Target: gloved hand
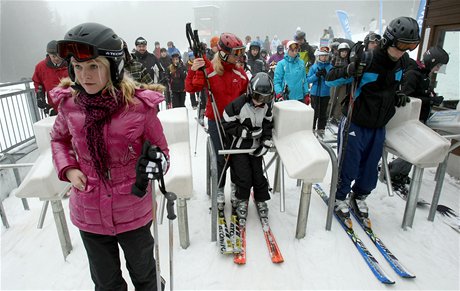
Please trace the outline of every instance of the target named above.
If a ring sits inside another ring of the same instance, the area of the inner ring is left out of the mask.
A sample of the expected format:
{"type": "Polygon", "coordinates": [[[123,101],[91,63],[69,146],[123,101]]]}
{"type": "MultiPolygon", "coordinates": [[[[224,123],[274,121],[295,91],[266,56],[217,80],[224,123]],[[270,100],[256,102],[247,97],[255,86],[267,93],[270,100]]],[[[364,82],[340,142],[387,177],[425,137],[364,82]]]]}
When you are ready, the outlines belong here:
{"type": "Polygon", "coordinates": [[[276,94],[275,99],[276,102],[280,101],[284,101],[284,98],[282,94],[281,93],[277,93],[279,94],[276,94]]]}
{"type": "Polygon", "coordinates": [[[307,105],[309,105],[311,101],[310,96],[310,95],[308,92],[304,97],[304,103],[307,105]]]}
{"type": "Polygon", "coordinates": [[[265,155],[268,151],[269,149],[273,147],[273,143],[272,140],[268,139],[269,140],[264,140],[259,146],[259,147],[254,150],[255,151],[251,153],[253,156],[258,157],[265,155]]]}
{"type": "Polygon", "coordinates": [[[48,105],[45,100],[44,98],[38,98],[38,93],[37,96],[37,104],[38,108],[42,109],[46,109],[48,106],[48,105]]]}
{"type": "Polygon", "coordinates": [[[408,103],[410,102],[410,98],[402,92],[398,91],[397,91],[395,95],[395,106],[398,107],[403,107],[408,103]]]}
{"type": "Polygon", "coordinates": [[[430,104],[433,105],[438,106],[443,102],[444,98],[443,96],[435,96],[430,99],[430,104]]]}
{"type": "Polygon", "coordinates": [[[250,130],[246,127],[244,127],[241,134],[241,137],[245,139],[252,139],[259,138],[262,134],[262,128],[258,127],[257,127],[252,130],[250,130]]]}
{"type": "Polygon", "coordinates": [[[149,141],[146,141],[143,146],[142,153],[138,160],[136,164],[136,181],[132,187],[132,193],[138,197],[142,197],[146,194],[148,185],[148,181],[152,179],[160,179],[166,171],[168,163],[166,157],[162,151],[157,147],[151,145],[149,141]]]}
{"type": "Polygon", "coordinates": [[[316,72],[316,76],[319,77],[326,76],[326,70],[324,69],[320,69],[316,72]]]}

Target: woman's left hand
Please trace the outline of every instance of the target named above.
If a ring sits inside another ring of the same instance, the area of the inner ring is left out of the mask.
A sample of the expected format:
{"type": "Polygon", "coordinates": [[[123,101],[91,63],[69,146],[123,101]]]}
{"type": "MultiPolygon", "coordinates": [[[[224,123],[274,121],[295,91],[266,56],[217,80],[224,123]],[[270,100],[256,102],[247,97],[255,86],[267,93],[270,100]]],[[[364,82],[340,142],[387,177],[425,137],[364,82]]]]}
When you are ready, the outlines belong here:
{"type": "Polygon", "coordinates": [[[67,179],[71,182],[72,186],[82,191],[84,190],[86,186],[87,178],[85,174],[78,169],[73,168],[66,171],[66,175],[67,179]]]}

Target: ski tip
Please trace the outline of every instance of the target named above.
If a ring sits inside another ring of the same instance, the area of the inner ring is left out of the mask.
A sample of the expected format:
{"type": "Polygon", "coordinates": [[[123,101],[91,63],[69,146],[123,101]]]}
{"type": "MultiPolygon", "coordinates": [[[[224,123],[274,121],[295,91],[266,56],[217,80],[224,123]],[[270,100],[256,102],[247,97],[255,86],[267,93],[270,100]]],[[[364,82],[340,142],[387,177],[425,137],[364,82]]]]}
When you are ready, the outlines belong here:
{"type": "Polygon", "coordinates": [[[274,257],[273,259],[272,257],[272,262],[276,264],[280,264],[284,262],[284,259],[281,257],[274,257]]]}
{"type": "Polygon", "coordinates": [[[235,259],[233,260],[235,264],[239,265],[243,265],[246,264],[246,259],[237,255],[233,258],[235,259]]]}
{"type": "Polygon", "coordinates": [[[387,278],[388,279],[386,279],[381,282],[388,285],[392,285],[395,284],[395,281],[391,280],[387,278]]]}

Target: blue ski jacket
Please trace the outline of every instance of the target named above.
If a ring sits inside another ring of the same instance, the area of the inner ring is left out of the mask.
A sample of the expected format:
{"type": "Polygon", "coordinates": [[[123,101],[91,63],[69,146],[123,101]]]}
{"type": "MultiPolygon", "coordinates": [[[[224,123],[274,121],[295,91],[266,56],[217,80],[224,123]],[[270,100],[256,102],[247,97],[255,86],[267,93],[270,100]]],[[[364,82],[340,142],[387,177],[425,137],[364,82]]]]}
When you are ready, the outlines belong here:
{"type": "Polygon", "coordinates": [[[312,83],[312,86],[310,90],[311,94],[311,95],[323,97],[324,96],[330,96],[330,88],[326,83],[326,75],[322,76],[321,75],[321,80],[317,75],[316,77],[316,72],[317,72],[324,69],[326,72],[326,74],[331,70],[332,66],[329,62],[318,62],[318,61],[314,64],[313,64],[308,73],[307,78],[308,83],[312,83]]]}
{"type": "Polygon", "coordinates": [[[300,59],[298,54],[293,58],[286,53],[283,60],[279,61],[276,67],[274,77],[275,93],[277,94],[282,93],[286,85],[288,85],[289,93],[289,100],[303,100],[305,95],[309,92],[307,78],[306,80],[305,65],[304,61],[300,59]]]}

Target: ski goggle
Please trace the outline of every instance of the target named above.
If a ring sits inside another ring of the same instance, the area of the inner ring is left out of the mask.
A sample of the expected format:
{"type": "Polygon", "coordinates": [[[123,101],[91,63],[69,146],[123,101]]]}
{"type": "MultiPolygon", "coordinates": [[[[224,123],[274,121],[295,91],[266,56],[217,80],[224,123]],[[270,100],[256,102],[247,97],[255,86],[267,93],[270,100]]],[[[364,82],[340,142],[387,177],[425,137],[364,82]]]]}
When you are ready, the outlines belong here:
{"type": "Polygon", "coordinates": [[[406,52],[407,50],[412,51],[417,48],[418,44],[419,46],[419,41],[407,41],[399,39],[395,43],[394,41],[393,47],[396,47],[398,50],[406,52]]]}
{"type": "Polygon", "coordinates": [[[251,97],[259,103],[270,103],[273,99],[274,94],[267,94],[269,95],[264,94],[256,93],[258,92],[253,92],[251,97]]]}
{"type": "Polygon", "coordinates": [[[119,50],[107,50],[99,49],[93,45],[81,42],[71,41],[62,40],[57,42],[57,49],[59,57],[66,59],[72,57],[79,62],[83,62],[97,58],[99,56],[115,58],[116,57],[122,57],[124,53],[122,48],[119,50]]]}
{"type": "Polygon", "coordinates": [[[235,48],[232,48],[231,53],[229,54],[236,56],[242,56],[245,52],[245,47],[239,47],[235,48]]]}
{"type": "Polygon", "coordinates": [[[372,42],[370,41],[375,42],[380,42],[381,38],[382,37],[378,34],[373,34],[369,36],[369,41],[372,42]]]}

